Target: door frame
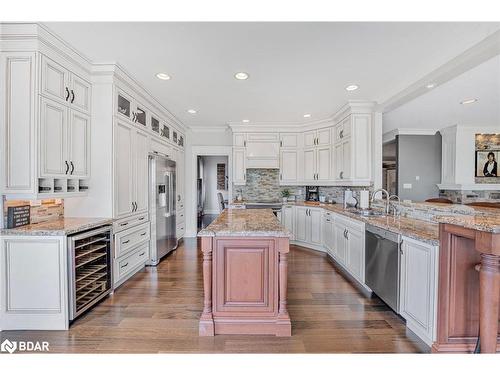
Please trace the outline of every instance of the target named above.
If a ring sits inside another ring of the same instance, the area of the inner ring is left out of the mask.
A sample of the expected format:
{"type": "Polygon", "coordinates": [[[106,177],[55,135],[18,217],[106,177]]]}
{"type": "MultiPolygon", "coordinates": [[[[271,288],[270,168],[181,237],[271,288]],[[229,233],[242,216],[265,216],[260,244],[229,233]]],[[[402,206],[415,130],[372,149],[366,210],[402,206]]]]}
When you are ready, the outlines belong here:
{"type": "MultiPolygon", "coordinates": [[[[228,156],[228,201],[232,202],[232,190],[233,178],[232,171],[233,167],[232,152],[232,146],[192,146],[191,149],[190,171],[189,178],[185,173],[186,193],[186,197],[197,198],[197,160],[198,156],[228,156]]],[[[196,237],[197,233],[197,203],[193,203],[192,199],[186,199],[186,232],[184,237],[196,237]]],[[[186,165],[186,172],[188,167],[186,165]]]]}

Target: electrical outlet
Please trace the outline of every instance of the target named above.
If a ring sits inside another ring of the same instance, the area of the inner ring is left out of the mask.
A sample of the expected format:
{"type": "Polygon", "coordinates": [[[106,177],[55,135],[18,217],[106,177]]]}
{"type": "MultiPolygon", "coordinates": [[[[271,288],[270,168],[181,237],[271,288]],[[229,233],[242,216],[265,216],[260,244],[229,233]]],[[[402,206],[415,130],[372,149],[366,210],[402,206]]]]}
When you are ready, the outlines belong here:
{"type": "Polygon", "coordinates": [[[420,180],[420,176],[415,176],[416,181],[419,181],[420,180]]]}

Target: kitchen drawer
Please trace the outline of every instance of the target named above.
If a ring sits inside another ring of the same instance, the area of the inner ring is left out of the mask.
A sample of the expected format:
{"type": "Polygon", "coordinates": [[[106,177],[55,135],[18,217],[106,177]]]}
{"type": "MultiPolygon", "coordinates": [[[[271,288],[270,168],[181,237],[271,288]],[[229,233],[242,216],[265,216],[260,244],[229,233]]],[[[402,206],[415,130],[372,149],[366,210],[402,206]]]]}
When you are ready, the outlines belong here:
{"type": "Polygon", "coordinates": [[[142,214],[128,217],[118,220],[114,221],[113,226],[113,230],[115,234],[124,230],[126,230],[135,226],[141,224],[148,222],[148,215],[149,214],[146,213],[142,214]]]}
{"type": "Polygon", "coordinates": [[[115,257],[118,258],[126,254],[139,244],[150,239],[150,226],[149,222],[144,224],[137,226],[121,232],[115,235],[115,257]]]}
{"type": "Polygon", "coordinates": [[[133,272],[137,270],[139,266],[143,266],[149,258],[149,243],[146,243],[140,246],[139,246],[133,251],[127,255],[119,259],[115,263],[115,270],[114,275],[115,285],[120,284],[133,274],[133,272]]]}

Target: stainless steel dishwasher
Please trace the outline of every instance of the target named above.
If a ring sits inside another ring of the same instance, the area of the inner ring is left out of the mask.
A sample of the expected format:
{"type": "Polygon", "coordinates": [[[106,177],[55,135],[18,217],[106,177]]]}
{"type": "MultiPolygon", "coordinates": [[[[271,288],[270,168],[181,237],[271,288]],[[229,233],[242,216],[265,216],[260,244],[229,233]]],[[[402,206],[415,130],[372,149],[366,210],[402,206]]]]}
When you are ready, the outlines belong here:
{"type": "Polygon", "coordinates": [[[400,251],[401,235],[367,224],[365,227],[366,231],[365,240],[365,281],[367,286],[392,309],[399,314],[399,284],[400,262],[400,251]]]}

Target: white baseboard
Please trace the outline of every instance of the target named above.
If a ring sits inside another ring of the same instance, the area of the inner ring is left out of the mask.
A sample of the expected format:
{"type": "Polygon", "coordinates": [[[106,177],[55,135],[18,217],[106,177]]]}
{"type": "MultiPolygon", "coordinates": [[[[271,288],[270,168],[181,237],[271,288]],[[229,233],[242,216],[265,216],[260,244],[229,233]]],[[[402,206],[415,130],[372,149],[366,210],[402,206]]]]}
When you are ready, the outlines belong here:
{"type": "Polygon", "coordinates": [[[203,214],[206,215],[213,215],[218,214],[216,215],[220,214],[220,211],[219,210],[203,210],[203,214]]]}

